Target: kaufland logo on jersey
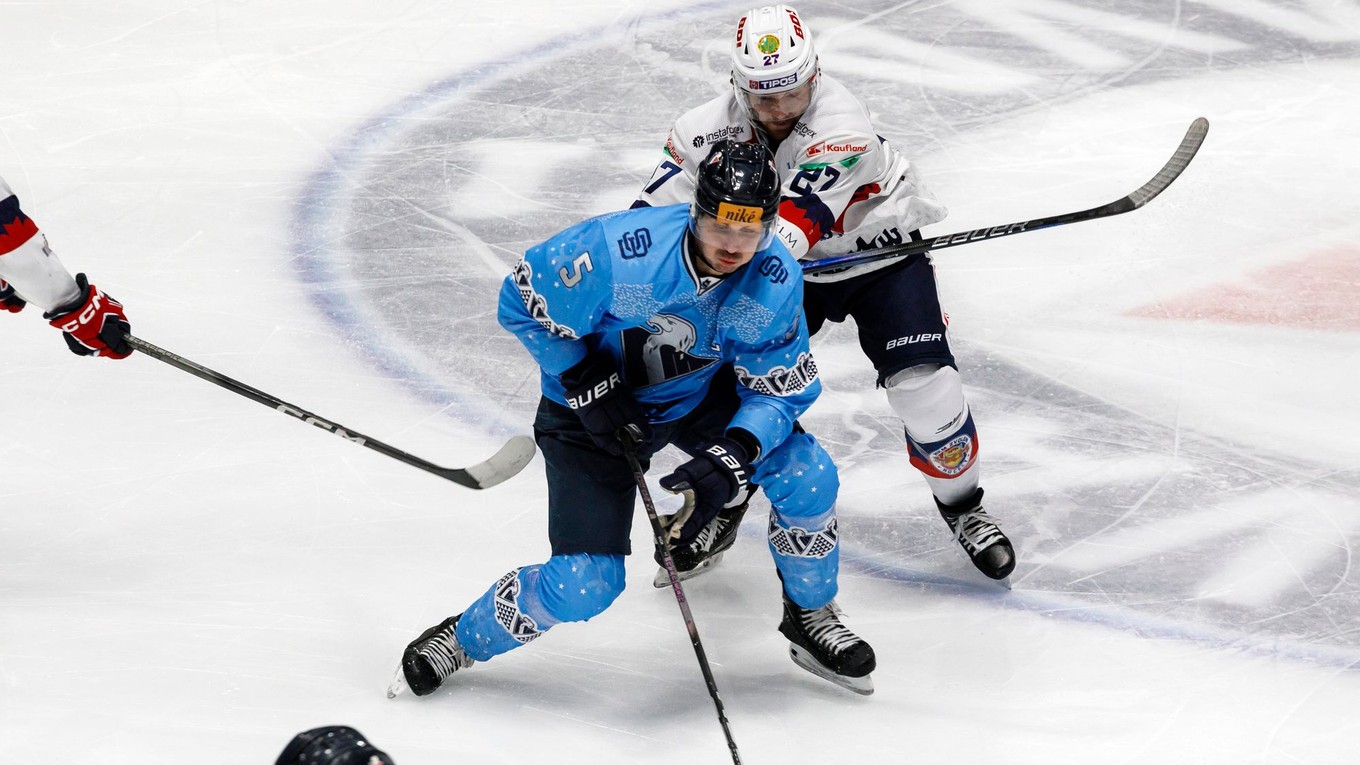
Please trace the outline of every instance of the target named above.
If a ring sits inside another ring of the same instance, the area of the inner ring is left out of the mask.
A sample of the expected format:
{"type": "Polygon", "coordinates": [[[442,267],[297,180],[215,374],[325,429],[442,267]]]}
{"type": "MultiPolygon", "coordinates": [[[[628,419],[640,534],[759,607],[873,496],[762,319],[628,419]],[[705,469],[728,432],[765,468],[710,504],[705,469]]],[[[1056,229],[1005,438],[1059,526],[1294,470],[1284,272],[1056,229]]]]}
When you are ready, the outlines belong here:
{"type": "Polygon", "coordinates": [[[846,156],[865,152],[869,144],[855,144],[851,143],[843,144],[836,144],[823,141],[810,146],[807,151],[807,156],[812,158],[826,156],[846,156]]]}

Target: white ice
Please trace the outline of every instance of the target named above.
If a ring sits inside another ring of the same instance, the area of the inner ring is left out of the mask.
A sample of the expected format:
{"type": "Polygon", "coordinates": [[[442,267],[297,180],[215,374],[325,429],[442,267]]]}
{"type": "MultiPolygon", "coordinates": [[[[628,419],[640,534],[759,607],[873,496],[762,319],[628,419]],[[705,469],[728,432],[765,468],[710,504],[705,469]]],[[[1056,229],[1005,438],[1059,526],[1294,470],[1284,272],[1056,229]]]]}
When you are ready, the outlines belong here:
{"type": "MultiPolygon", "coordinates": [[[[941,252],[936,263],[982,435],[990,510],[1008,524],[1022,559],[1010,593],[989,584],[962,559],[891,436],[896,426],[848,327],[837,327],[814,344],[828,389],[808,420],[842,465],[846,620],[878,649],[875,696],[855,697],[794,667],[778,632],[778,584],[755,520],[721,568],[686,588],[745,763],[1354,763],[1360,750],[1360,584],[1351,561],[1359,536],[1360,218],[1360,9],[1353,0],[959,3],[799,6],[824,41],[825,69],[906,110],[882,129],[914,134],[917,164],[952,213],[936,234],[1092,207],[1128,193],[1158,169],[1196,115],[1213,125],[1201,154],[1165,195],[1135,213],[941,252]],[[1281,322],[1250,319],[1270,299],[1292,307],[1281,322]]],[[[630,588],[608,612],[460,675],[434,697],[385,699],[383,689],[407,640],[469,603],[503,572],[547,557],[542,461],[495,490],[472,492],[318,431],[144,356],[117,363],[77,359],[33,310],[0,321],[0,763],[270,763],[296,731],[327,724],[354,725],[403,765],[463,762],[686,763],[730,760],[673,597],[653,588],[650,554],[629,558],[630,588]]],[[[454,303],[395,313],[365,298],[426,277],[374,248],[362,269],[303,279],[297,263],[356,231],[299,234],[302,200],[362,196],[376,163],[440,156],[441,147],[395,143],[444,108],[477,118],[484,79],[527,106],[458,147],[466,157],[515,157],[448,192],[449,210],[420,209],[421,222],[487,280],[540,220],[624,205],[650,169],[670,120],[692,102],[648,87],[659,76],[707,77],[720,89],[721,33],[747,6],[687,2],[443,3],[50,0],[0,3],[0,169],[65,261],[125,303],[136,335],[440,465],[472,464],[529,426],[535,387],[520,356],[502,377],[472,378],[501,410],[443,380],[451,359],[472,355],[454,303]],[[610,182],[595,182],[589,166],[557,197],[543,186],[615,139],[554,130],[585,108],[625,121],[610,182]],[[545,49],[623,51],[590,71],[552,67],[545,49]],[[616,87],[651,92],[665,108],[598,107],[616,87]],[[495,220],[513,224],[497,243],[480,232],[495,220]],[[653,47],[661,23],[674,49],[653,47]]],[[[634,546],[648,547],[640,512],[634,546]]]]}

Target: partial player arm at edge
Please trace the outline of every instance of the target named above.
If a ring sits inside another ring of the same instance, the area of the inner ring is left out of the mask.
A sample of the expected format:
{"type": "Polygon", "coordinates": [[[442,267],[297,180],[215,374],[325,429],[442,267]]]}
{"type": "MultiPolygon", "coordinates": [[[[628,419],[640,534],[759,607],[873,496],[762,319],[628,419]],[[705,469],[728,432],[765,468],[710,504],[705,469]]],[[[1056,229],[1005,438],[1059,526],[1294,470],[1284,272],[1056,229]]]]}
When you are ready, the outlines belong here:
{"type": "Polygon", "coordinates": [[[22,211],[18,199],[4,180],[0,177],[0,277],[24,300],[46,311],[69,303],[81,294],[74,277],[51,250],[35,222],[22,211]]]}

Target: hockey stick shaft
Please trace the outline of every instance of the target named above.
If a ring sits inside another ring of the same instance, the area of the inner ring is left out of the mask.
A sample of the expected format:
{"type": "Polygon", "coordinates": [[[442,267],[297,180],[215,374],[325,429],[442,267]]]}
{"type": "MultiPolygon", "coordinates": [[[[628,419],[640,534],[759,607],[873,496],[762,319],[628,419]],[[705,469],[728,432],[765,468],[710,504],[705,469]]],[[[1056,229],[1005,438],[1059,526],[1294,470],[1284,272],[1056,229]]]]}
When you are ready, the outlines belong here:
{"type": "Polygon", "coordinates": [[[663,528],[648,489],[644,473],[636,453],[637,434],[626,428],[621,435],[625,455],[631,468],[653,532],[655,546],[660,553],[689,635],[697,659],[730,751],[734,765],[741,765],[738,748],[731,731],[710,665],[700,639],[696,625],[666,541],[666,532],[663,528]]]}
{"type": "Polygon", "coordinates": [[[1201,116],[1193,121],[1173,155],[1155,176],[1138,189],[1113,202],[1086,210],[944,235],[880,249],[846,254],[803,262],[803,274],[816,274],[889,259],[901,257],[1073,223],[1112,216],[1141,208],[1163,191],[1186,169],[1207,136],[1208,121],[1201,116]]]}
{"type": "Polygon", "coordinates": [[[452,468],[442,467],[324,418],[127,333],[127,342],[138,351],[232,392],[392,458],[469,488],[483,489],[501,482],[518,473],[532,458],[534,451],[533,440],[523,436],[515,436],[493,457],[470,468],[452,468]]]}

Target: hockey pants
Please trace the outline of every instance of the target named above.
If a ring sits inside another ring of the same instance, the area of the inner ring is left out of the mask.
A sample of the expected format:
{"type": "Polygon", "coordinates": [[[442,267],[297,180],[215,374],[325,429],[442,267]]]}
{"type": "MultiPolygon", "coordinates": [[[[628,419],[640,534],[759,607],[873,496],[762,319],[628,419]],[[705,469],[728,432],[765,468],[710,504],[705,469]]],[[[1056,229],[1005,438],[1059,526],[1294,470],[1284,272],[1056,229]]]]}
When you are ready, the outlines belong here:
{"type": "MultiPolygon", "coordinates": [[[[764,490],[772,508],[768,533],[769,546],[788,596],[802,608],[820,608],[836,596],[839,558],[838,531],[834,505],[839,486],[836,467],[820,444],[810,435],[797,430],[759,464],[752,479],[764,490]]],[[[578,553],[552,556],[545,563],[525,566],[505,574],[462,614],[456,629],[459,643],[470,657],[480,662],[528,643],[558,623],[588,620],[607,609],[625,588],[624,556],[578,553]]]]}

